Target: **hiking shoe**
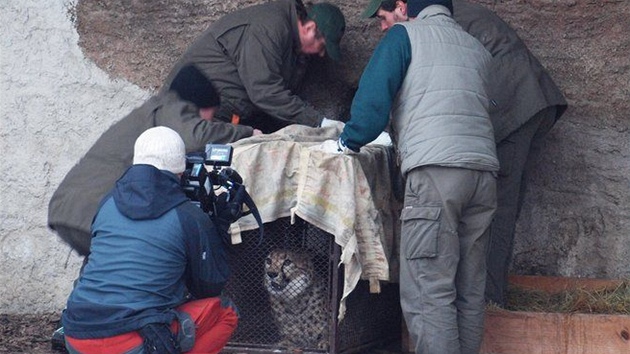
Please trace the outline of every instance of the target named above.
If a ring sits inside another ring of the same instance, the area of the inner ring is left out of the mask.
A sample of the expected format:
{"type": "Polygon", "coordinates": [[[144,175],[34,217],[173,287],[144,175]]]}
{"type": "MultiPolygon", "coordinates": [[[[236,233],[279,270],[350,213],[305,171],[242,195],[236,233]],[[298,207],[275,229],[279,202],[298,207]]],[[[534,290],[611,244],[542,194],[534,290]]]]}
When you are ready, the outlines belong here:
{"type": "Polygon", "coordinates": [[[62,327],[61,327],[54,331],[54,332],[51,339],[51,346],[52,350],[68,353],[65,344],[64,328],[62,327]]]}

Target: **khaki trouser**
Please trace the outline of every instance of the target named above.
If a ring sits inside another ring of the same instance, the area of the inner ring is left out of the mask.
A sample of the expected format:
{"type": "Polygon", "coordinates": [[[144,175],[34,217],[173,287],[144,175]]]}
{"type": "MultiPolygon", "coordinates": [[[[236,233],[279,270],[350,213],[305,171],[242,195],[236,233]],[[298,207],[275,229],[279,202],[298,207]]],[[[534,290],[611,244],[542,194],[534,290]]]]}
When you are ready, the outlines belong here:
{"type": "Polygon", "coordinates": [[[416,353],[455,354],[478,353],[483,335],[484,295],[486,272],[486,254],[489,237],[489,229],[496,207],[496,178],[492,172],[434,166],[425,166],[414,169],[407,174],[404,205],[401,215],[402,225],[400,256],[400,288],[403,313],[416,353]]]}

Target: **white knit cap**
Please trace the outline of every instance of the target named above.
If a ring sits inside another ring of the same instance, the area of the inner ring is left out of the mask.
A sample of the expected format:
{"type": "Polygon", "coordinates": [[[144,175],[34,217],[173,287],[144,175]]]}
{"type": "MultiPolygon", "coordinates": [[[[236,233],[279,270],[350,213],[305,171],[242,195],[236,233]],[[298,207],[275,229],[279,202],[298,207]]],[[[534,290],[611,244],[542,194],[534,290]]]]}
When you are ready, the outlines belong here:
{"type": "Polygon", "coordinates": [[[137,139],[134,146],[134,155],[133,164],[146,164],[151,165],[161,170],[165,170],[177,174],[184,171],[186,162],[185,157],[185,145],[182,139],[178,133],[171,129],[163,126],[158,126],[147,130],[140,135],[137,139]]]}

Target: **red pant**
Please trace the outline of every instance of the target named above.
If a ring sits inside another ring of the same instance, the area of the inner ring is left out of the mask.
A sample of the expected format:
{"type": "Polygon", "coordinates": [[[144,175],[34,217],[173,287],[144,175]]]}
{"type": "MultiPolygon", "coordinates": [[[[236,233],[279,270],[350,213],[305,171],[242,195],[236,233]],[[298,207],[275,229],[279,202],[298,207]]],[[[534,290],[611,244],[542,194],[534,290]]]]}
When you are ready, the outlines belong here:
{"type": "MultiPolygon", "coordinates": [[[[188,313],[195,323],[196,330],[195,345],[189,353],[219,353],[228,341],[237,326],[238,316],[234,309],[230,307],[221,307],[221,299],[217,297],[198,300],[186,303],[178,307],[177,311],[188,313]]],[[[111,337],[95,339],[76,339],[65,335],[66,344],[70,352],[96,354],[123,353],[143,345],[143,338],[135,331],[111,337]]],[[[170,327],[174,334],[179,331],[179,323],[175,320],[170,327]]]]}

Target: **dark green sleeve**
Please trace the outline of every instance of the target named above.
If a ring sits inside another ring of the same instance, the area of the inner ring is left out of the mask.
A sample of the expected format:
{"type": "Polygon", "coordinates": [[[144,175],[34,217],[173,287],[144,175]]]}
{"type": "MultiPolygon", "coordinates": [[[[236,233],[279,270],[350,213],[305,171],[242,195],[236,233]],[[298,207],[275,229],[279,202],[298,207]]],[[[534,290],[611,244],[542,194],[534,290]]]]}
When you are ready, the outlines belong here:
{"type": "Polygon", "coordinates": [[[351,118],[347,123],[341,135],[341,139],[348,148],[357,151],[363,146],[376,138],[385,128],[389,121],[389,114],[394,100],[404,80],[411,58],[411,46],[406,29],[402,26],[393,26],[377,46],[361,77],[358,89],[354,97],[351,108],[351,118]]]}

